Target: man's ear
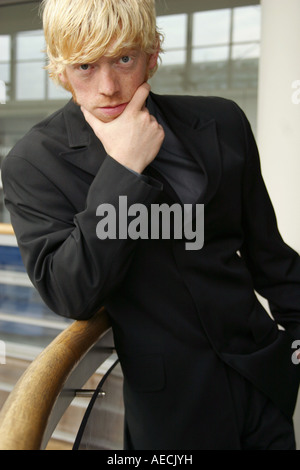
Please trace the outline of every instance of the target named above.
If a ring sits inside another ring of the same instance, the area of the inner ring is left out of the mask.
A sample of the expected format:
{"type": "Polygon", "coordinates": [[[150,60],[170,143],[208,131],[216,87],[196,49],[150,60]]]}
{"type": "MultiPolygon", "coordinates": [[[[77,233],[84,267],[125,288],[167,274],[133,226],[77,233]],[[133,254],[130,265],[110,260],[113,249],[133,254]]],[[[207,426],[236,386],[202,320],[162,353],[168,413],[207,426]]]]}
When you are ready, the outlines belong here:
{"type": "Polygon", "coordinates": [[[59,73],[59,78],[60,82],[64,85],[66,85],[68,81],[66,75],[65,71],[61,73],[59,73]]]}
{"type": "Polygon", "coordinates": [[[159,54],[159,50],[157,50],[157,51],[150,55],[149,57],[148,66],[148,70],[150,71],[154,69],[157,65],[158,58],[159,54]]]}
{"type": "Polygon", "coordinates": [[[58,78],[59,76],[59,81],[63,88],[68,91],[72,93],[73,95],[73,90],[70,84],[65,71],[61,73],[59,73],[58,78]]]}

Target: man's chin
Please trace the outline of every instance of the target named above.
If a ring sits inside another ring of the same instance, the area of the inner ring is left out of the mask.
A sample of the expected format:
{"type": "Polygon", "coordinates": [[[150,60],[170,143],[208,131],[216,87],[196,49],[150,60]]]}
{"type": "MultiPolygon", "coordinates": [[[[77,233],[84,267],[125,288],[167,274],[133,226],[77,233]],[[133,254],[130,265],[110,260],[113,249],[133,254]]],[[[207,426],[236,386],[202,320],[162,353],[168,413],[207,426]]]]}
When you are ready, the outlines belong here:
{"type": "Polygon", "coordinates": [[[99,120],[104,123],[108,123],[113,121],[114,120],[118,117],[119,117],[119,115],[114,117],[110,117],[104,116],[98,113],[93,112],[92,114],[99,120]]]}

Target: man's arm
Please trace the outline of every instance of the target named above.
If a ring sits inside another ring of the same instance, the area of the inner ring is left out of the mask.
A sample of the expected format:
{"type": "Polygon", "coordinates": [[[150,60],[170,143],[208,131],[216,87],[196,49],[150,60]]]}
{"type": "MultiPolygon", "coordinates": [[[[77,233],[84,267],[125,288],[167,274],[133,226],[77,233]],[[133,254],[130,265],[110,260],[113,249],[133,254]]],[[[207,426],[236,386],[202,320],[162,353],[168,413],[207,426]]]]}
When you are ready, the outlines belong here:
{"type": "MultiPolygon", "coordinates": [[[[48,306],[58,314],[76,319],[89,318],[121,284],[129,267],[137,241],[129,239],[111,239],[101,240],[97,238],[96,227],[99,220],[96,216],[97,207],[101,204],[112,204],[118,214],[119,208],[119,195],[127,196],[128,205],[138,202],[149,206],[157,197],[162,189],[160,183],[153,180],[145,180],[127,169],[114,158],[107,156],[90,186],[85,203],[85,209],[76,214],[72,202],[56,184],[47,177],[42,168],[38,168],[21,155],[17,154],[13,151],[4,162],[2,169],[2,175],[6,204],[10,212],[13,225],[27,271],[33,283],[48,306]]],[[[142,155],[145,166],[148,158],[153,159],[158,150],[149,145],[149,140],[153,144],[154,137],[152,132],[147,133],[147,139],[142,141],[148,148],[147,152],[141,153],[139,135],[140,127],[136,126],[134,151],[136,158],[142,155]]],[[[125,136],[118,133],[118,139],[127,150],[129,144],[125,136]]],[[[126,116],[129,120],[130,108],[126,116]]]]}
{"type": "Polygon", "coordinates": [[[243,187],[243,223],[245,238],[241,252],[252,275],[255,290],[268,300],[272,314],[277,322],[291,332],[296,339],[300,339],[300,259],[299,254],[284,242],[278,230],[275,213],[262,177],[258,150],[249,124],[244,114],[239,110],[244,125],[247,159],[244,172],[243,187]]]}

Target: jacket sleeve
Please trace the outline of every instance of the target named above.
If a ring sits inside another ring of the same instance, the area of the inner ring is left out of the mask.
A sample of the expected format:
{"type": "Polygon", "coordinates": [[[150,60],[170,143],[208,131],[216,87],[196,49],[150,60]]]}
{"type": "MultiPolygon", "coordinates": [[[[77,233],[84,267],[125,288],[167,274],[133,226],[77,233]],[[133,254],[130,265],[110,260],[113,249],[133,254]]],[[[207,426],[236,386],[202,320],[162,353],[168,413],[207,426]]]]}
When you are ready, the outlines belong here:
{"type": "Polygon", "coordinates": [[[128,205],[138,202],[148,206],[161,191],[161,184],[152,179],[148,181],[134,174],[110,157],[106,157],[89,189],[84,210],[79,213],[74,213],[74,208],[60,189],[43,174],[42,170],[37,168],[23,158],[10,154],[2,164],[2,178],[6,205],[11,215],[11,219],[23,260],[29,276],[32,282],[49,308],[59,315],[75,319],[88,319],[104,304],[106,299],[121,283],[130,264],[138,240],[111,238],[100,240],[95,231],[100,218],[96,216],[97,207],[101,204],[111,204],[118,215],[119,195],[127,196],[128,205]]]}
{"type": "Polygon", "coordinates": [[[245,166],[243,184],[243,211],[242,216],[245,237],[241,252],[252,275],[255,290],[263,297],[268,300],[271,312],[276,322],[288,330],[296,339],[300,339],[300,258],[297,252],[287,245],[283,240],[279,232],[275,213],[262,177],[258,150],[250,125],[243,112],[239,110],[242,115],[245,135],[247,161],[245,166]]]}

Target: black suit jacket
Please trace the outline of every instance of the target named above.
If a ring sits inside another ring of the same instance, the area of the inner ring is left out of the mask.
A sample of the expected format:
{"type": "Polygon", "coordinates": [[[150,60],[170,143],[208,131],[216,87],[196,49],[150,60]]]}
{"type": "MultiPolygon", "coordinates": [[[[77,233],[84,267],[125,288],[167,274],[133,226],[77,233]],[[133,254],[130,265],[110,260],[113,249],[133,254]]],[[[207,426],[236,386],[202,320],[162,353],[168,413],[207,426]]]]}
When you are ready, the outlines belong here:
{"type": "Polygon", "coordinates": [[[2,169],[5,197],[25,265],[32,281],[49,307],[58,314],[76,319],[87,319],[104,304],[111,317],[116,345],[125,376],[126,423],[134,446],[142,448],[195,448],[199,422],[209,418],[205,415],[206,400],[214,401],[217,414],[222,414],[227,406],[227,391],[223,389],[219,362],[229,365],[248,379],[267,395],[290,417],[293,413],[299,382],[299,368],[291,360],[293,339],[300,339],[300,264],[298,254],[284,243],[277,229],[276,220],[261,174],[257,148],[247,119],[235,103],[220,98],[158,96],[151,93],[151,98],[189,153],[197,160],[205,175],[205,185],[198,203],[205,204],[205,223],[204,246],[199,252],[185,250],[185,240],[99,240],[96,235],[96,208],[103,203],[111,203],[118,209],[118,196],[128,196],[128,205],[138,202],[149,207],[151,203],[178,202],[175,194],[160,174],[147,167],[144,173],[149,178],[140,178],[110,157],[85,121],[79,108],[72,102],[36,126],[18,143],[5,160],[2,169]],[[268,299],[275,322],[266,312],[257,299],[255,290],[268,299]],[[277,323],[283,326],[288,331],[278,331],[277,323]]]}

